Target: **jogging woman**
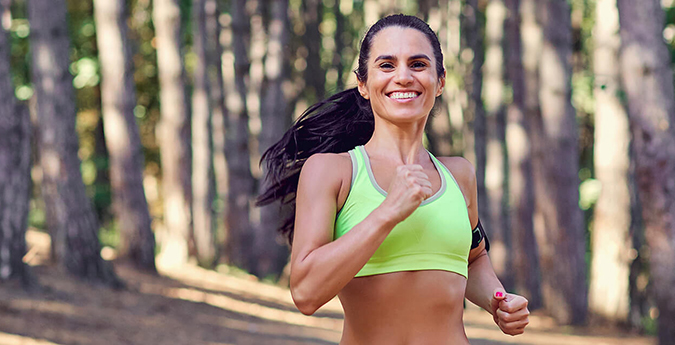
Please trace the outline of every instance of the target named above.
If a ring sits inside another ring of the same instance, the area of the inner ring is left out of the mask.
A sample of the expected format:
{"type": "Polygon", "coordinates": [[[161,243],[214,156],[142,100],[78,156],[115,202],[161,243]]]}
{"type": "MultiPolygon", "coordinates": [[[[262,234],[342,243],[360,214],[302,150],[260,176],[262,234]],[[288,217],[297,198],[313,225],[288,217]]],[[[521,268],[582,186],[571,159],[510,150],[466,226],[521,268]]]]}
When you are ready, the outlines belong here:
{"type": "Polygon", "coordinates": [[[521,296],[506,293],[494,272],[487,254],[488,244],[478,218],[476,178],[473,166],[462,157],[434,157],[423,146],[424,127],[437,97],[441,95],[445,82],[443,59],[438,38],[425,22],[413,16],[396,15],[383,18],[370,28],[362,42],[357,71],[358,87],[341,92],[309,108],[280,141],[268,150],[263,158],[267,167],[269,187],[259,200],[263,204],[279,199],[294,208],[294,216],[282,228],[292,241],[290,286],[295,304],[302,313],[310,315],[337,295],[343,307],[345,315],[341,344],[391,345],[468,344],[462,320],[464,298],[487,310],[504,333],[514,335],[522,333],[528,322],[527,300],[521,296]]]}

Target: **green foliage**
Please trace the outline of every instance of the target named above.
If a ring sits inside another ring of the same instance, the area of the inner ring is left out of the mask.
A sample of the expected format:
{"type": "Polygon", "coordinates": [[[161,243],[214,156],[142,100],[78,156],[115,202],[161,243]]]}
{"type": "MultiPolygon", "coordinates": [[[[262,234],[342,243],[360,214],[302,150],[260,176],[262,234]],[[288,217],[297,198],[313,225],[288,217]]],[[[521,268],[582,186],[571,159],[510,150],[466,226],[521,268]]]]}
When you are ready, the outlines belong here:
{"type": "Polygon", "coordinates": [[[100,227],[99,232],[99,241],[103,247],[107,246],[113,248],[117,248],[120,243],[120,233],[118,225],[116,221],[111,221],[106,224],[100,227]]]}

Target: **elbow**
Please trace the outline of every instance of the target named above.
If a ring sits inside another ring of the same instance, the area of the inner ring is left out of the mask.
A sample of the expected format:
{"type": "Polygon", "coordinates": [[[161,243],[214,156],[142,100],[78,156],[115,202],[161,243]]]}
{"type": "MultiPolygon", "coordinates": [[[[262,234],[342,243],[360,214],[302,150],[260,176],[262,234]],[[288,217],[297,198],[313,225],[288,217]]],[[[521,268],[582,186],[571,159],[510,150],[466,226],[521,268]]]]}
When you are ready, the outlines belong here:
{"type": "Polygon", "coordinates": [[[321,306],[317,300],[311,292],[304,291],[304,292],[296,287],[291,286],[291,294],[295,305],[298,310],[303,314],[309,316],[313,315],[319,308],[321,306]]]}

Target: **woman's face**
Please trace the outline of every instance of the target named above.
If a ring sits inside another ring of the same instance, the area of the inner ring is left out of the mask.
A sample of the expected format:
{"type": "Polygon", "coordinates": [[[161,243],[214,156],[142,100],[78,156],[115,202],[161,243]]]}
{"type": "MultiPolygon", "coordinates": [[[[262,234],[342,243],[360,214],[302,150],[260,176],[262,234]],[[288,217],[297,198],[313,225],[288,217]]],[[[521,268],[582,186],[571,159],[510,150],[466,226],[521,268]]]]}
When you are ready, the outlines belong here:
{"type": "Polygon", "coordinates": [[[436,97],[441,94],[445,83],[445,75],[439,78],[437,74],[432,46],[427,37],[416,29],[393,26],[381,30],[374,37],[371,44],[368,65],[368,77],[366,82],[359,82],[358,90],[364,98],[369,99],[375,116],[397,123],[406,123],[420,121],[426,122],[427,117],[433,107],[436,97]]]}

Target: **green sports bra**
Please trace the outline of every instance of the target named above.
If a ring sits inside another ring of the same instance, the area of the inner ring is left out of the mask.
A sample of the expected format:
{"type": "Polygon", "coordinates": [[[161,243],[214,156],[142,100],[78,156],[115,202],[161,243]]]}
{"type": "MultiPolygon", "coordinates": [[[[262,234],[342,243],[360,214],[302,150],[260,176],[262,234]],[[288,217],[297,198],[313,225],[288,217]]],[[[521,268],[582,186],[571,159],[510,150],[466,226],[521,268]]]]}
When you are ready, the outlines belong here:
{"type": "MultiPolygon", "coordinates": [[[[467,277],[468,271],[468,257],[472,241],[472,232],[465,199],[457,183],[452,175],[445,166],[429,153],[432,160],[441,178],[441,188],[432,196],[424,201],[407,219],[396,225],[366,264],[356,275],[357,277],[404,271],[433,270],[442,270],[454,272],[467,277]]],[[[376,183],[367,154],[363,146],[359,146],[349,152],[352,163],[352,177],[351,188],[345,203],[337,215],[334,230],[334,239],[339,238],[363,220],[385,200],[386,192],[376,183]]]]}

